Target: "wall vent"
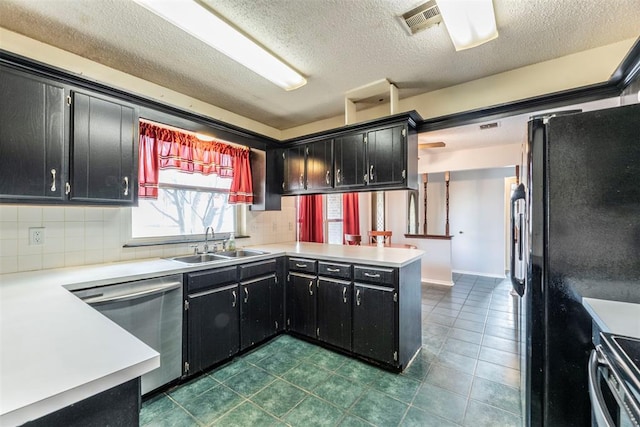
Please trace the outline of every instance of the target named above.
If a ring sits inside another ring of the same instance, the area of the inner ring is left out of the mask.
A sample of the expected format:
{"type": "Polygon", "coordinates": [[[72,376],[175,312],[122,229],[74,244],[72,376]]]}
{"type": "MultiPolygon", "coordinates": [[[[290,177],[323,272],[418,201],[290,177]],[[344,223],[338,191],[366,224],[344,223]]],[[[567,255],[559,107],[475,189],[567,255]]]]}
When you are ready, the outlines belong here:
{"type": "Polygon", "coordinates": [[[434,0],[431,0],[407,12],[402,15],[402,20],[409,31],[412,35],[417,33],[441,22],[442,20],[439,9],[434,0]]]}
{"type": "Polygon", "coordinates": [[[483,124],[478,127],[482,130],[485,130],[495,128],[499,126],[499,123],[497,122],[492,122],[494,123],[483,124]]]}

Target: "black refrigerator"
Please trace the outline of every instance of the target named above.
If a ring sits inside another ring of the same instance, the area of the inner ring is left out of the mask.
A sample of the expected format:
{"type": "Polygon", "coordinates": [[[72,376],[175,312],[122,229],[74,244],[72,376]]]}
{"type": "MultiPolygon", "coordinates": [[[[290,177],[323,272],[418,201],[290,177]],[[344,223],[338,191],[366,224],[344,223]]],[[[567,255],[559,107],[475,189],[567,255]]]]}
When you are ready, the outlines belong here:
{"type": "Polygon", "coordinates": [[[582,296],[627,301],[640,300],[640,104],[582,113],[570,113],[531,118],[528,125],[528,140],[521,182],[511,200],[512,243],[511,278],[515,290],[521,297],[520,313],[521,351],[521,388],[523,407],[523,423],[528,426],[591,426],[591,418],[587,370],[589,353],[592,348],[592,321],[581,303],[582,296]]]}

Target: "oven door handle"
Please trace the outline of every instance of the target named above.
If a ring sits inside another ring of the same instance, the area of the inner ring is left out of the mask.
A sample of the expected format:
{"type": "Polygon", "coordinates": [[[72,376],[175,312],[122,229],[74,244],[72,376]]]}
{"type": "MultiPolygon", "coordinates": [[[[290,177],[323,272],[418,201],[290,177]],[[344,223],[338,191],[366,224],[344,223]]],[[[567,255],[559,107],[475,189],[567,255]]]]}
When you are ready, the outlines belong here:
{"type": "Polygon", "coordinates": [[[588,375],[589,394],[592,405],[592,409],[597,427],[615,427],[614,423],[606,409],[606,405],[600,387],[598,379],[598,367],[600,363],[606,364],[605,360],[599,360],[597,350],[592,350],[589,358],[588,375]]]}
{"type": "Polygon", "coordinates": [[[144,297],[167,292],[182,287],[181,282],[170,282],[170,283],[157,287],[138,292],[134,292],[122,295],[112,296],[105,296],[101,295],[93,297],[89,297],[81,298],[84,302],[91,305],[122,301],[134,299],[138,299],[144,297]]]}

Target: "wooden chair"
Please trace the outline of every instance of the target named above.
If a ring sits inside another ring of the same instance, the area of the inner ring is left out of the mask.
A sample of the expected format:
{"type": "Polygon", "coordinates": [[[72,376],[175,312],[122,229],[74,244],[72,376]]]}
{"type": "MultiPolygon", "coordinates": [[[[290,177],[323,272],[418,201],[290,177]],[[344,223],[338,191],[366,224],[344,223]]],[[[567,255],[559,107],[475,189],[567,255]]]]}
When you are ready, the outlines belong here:
{"type": "Polygon", "coordinates": [[[348,245],[355,245],[360,246],[361,244],[361,235],[344,234],[344,238],[347,246],[348,245]]]}
{"type": "Polygon", "coordinates": [[[382,239],[384,245],[387,246],[391,245],[391,240],[392,232],[390,231],[370,231],[368,232],[369,238],[369,243],[372,244],[377,244],[380,238],[381,239],[382,239]]]}

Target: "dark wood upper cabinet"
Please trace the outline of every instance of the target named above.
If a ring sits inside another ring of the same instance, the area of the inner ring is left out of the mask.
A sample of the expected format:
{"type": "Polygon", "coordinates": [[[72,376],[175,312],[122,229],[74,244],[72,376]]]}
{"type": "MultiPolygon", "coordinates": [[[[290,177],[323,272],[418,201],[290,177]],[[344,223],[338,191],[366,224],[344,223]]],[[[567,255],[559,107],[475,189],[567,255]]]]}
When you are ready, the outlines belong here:
{"type": "Polygon", "coordinates": [[[305,146],[295,146],[285,149],[283,152],[284,168],[284,180],[282,188],[284,192],[298,192],[305,189],[305,146]]]}
{"type": "Polygon", "coordinates": [[[407,172],[407,160],[405,152],[406,148],[406,130],[404,124],[375,130],[367,133],[367,161],[368,185],[402,185],[405,180],[407,172]]]}
{"type": "Polygon", "coordinates": [[[330,189],[333,187],[333,169],[332,165],[333,147],[333,141],[331,139],[307,144],[305,149],[306,159],[306,189],[310,191],[314,191],[330,189]]]}
{"type": "Polygon", "coordinates": [[[365,133],[356,133],[341,136],[335,138],[334,143],[335,150],[334,163],[335,188],[346,189],[353,187],[362,187],[365,183],[365,157],[366,153],[365,140],[365,133]]]}
{"type": "Polygon", "coordinates": [[[1,65],[0,70],[0,146],[0,200],[27,202],[31,200],[38,201],[61,202],[65,199],[64,184],[66,177],[66,148],[68,113],[66,102],[65,87],[53,81],[7,67],[1,65]]]}
{"type": "Polygon", "coordinates": [[[409,112],[333,130],[328,131],[286,142],[285,151],[290,152],[285,159],[285,181],[283,188],[285,194],[320,193],[355,191],[418,189],[418,159],[416,123],[422,118],[415,112],[409,112]],[[303,155],[305,160],[305,168],[300,165],[303,155]]]}
{"type": "Polygon", "coordinates": [[[70,199],[74,201],[97,203],[120,204],[133,204],[137,199],[137,162],[138,116],[135,107],[121,103],[113,99],[84,93],[73,92],[73,135],[71,153],[71,176],[70,199]]]}

